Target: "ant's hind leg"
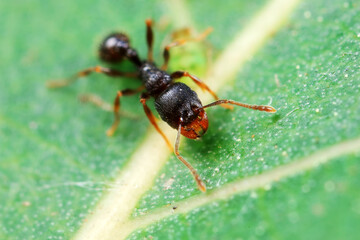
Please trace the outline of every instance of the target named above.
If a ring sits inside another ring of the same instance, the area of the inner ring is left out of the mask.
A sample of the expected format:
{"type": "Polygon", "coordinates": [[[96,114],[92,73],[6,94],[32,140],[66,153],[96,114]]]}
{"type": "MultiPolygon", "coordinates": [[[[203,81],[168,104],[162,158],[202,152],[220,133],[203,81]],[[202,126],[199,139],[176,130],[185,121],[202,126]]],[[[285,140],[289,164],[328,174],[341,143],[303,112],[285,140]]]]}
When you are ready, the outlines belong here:
{"type": "Polygon", "coordinates": [[[159,127],[156,122],[156,118],[155,117],[152,113],[150,109],[146,104],[146,102],[149,98],[150,97],[145,94],[142,94],[141,97],[140,101],[142,104],[147,117],[152,125],[154,126],[157,131],[163,138],[168,146],[170,150],[174,150],[173,149],[172,145],[171,145],[169,140],[159,127]]]}
{"type": "Polygon", "coordinates": [[[165,46],[163,54],[164,60],[164,62],[162,66],[161,67],[162,70],[167,70],[168,64],[170,57],[170,51],[169,53],[170,48],[177,46],[179,46],[191,41],[201,41],[207,37],[207,35],[211,33],[213,29],[211,28],[207,28],[205,31],[198,36],[194,38],[181,39],[173,42],[165,46]]]}
{"type": "Polygon", "coordinates": [[[120,97],[125,96],[133,95],[143,90],[145,88],[142,86],[136,89],[127,89],[120,91],[118,91],[116,96],[114,100],[113,108],[114,114],[114,121],[112,125],[106,132],[106,133],[108,136],[112,136],[116,130],[120,122],[120,112],[119,114],[120,106],[120,97]]]}
{"type": "Polygon", "coordinates": [[[107,75],[111,77],[136,77],[139,75],[136,73],[130,73],[122,72],[112,69],[99,66],[94,66],[96,67],[91,67],[83,70],[79,72],[67,79],[61,80],[48,81],[45,85],[49,88],[57,88],[66,86],[74,82],[79,78],[87,76],[93,72],[106,74],[107,75]]]}

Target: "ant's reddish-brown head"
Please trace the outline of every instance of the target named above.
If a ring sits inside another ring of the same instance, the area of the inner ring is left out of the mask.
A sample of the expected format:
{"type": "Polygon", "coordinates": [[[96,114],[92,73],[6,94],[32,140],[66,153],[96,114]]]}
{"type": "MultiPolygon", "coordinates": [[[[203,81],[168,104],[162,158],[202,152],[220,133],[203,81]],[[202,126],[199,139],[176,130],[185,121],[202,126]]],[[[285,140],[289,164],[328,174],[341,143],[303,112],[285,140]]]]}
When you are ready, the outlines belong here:
{"type": "Polygon", "coordinates": [[[207,116],[199,99],[196,93],[183,83],[179,82],[176,82],[167,87],[160,95],[155,98],[155,107],[159,114],[162,119],[175,129],[178,129],[181,124],[181,135],[191,139],[195,139],[199,138],[207,131],[208,125],[208,121],[207,116]]]}
{"type": "Polygon", "coordinates": [[[197,139],[203,136],[207,130],[208,128],[208,120],[206,112],[202,109],[200,109],[199,112],[198,116],[191,122],[181,127],[181,134],[186,137],[192,139],[197,139]]]}

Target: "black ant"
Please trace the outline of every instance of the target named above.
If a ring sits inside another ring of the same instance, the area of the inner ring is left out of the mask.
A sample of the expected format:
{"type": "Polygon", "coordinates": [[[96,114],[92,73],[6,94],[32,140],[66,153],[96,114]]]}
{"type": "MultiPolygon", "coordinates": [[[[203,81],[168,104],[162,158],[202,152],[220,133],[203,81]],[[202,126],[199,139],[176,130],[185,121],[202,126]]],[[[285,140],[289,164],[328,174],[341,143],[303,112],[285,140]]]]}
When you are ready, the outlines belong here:
{"type": "MultiPolygon", "coordinates": [[[[181,45],[188,41],[197,41],[201,40],[207,36],[212,29],[208,29],[197,38],[178,40],[171,43],[166,46],[163,53],[164,62],[160,69],[155,64],[153,60],[153,41],[152,20],[146,20],[146,36],[148,51],[147,60],[141,60],[136,50],[131,47],[129,39],[124,33],[114,33],[107,36],[101,44],[99,50],[99,55],[100,59],[107,63],[115,64],[127,59],[136,66],[138,72],[132,73],[127,73],[112,69],[99,66],[88,68],[78,73],[74,76],[66,80],[48,82],[47,86],[53,88],[66,86],[73,82],[80,77],[86,76],[93,72],[102,73],[112,77],[133,77],[142,80],[142,86],[136,89],[127,89],[118,91],[114,101],[113,108],[115,118],[113,124],[107,131],[108,136],[113,135],[119,123],[120,117],[119,111],[120,107],[120,97],[127,96],[142,92],[140,101],[148,118],[151,123],[164,139],[171,150],[172,148],[170,142],[158,126],[156,122],[156,119],[149,108],[146,104],[147,100],[152,97],[155,99],[155,107],[161,118],[173,128],[178,131],[175,143],[175,148],[174,152],[176,156],[191,172],[200,190],[205,192],[206,188],[204,183],[197,172],[179,153],[180,134],[191,139],[198,139],[208,130],[208,119],[205,110],[203,109],[218,105],[228,108],[233,107],[225,104],[230,104],[261,111],[276,113],[276,109],[270,106],[245,104],[231,100],[220,100],[214,92],[204,83],[199,78],[184,71],[176,71],[170,74],[166,72],[170,56],[169,50],[173,47],[181,45]],[[203,106],[196,93],[183,83],[174,81],[182,77],[188,77],[194,81],[200,88],[209,92],[217,101],[203,106]]],[[[91,99],[87,99],[98,105],[98,100],[91,99]]]]}

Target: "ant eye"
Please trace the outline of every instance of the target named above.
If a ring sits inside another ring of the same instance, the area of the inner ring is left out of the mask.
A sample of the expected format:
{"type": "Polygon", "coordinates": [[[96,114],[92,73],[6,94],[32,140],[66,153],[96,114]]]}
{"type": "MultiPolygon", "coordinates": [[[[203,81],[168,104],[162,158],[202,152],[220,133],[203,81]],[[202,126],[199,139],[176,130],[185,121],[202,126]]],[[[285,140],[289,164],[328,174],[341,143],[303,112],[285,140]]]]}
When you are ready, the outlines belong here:
{"type": "Polygon", "coordinates": [[[197,115],[200,113],[201,108],[200,108],[197,106],[193,105],[192,107],[191,105],[191,108],[194,114],[197,115]]]}

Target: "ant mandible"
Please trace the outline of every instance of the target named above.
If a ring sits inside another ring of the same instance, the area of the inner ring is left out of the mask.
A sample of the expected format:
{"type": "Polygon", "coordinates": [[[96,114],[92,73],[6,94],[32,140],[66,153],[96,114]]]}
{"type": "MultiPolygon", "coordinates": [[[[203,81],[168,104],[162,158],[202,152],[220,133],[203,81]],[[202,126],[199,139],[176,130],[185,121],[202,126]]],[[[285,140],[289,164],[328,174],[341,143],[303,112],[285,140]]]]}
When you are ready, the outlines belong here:
{"type": "MultiPolygon", "coordinates": [[[[147,117],[156,130],[164,139],[170,149],[173,149],[168,139],[158,126],[156,122],[156,119],[145,102],[152,97],[155,99],[155,108],[159,114],[162,120],[168,123],[172,128],[177,129],[177,134],[174,152],[176,156],[191,172],[196,182],[199,189],[204,192],[206,191],[206,186],[195,169],[179,154],[180,134],[191,139],[198,139],[208,130],[208,119],[205,110],[203,109],[218,105],[228,108],[232,108],[229,104],[272,113],[276,112],[275,108],[270,106],[245,104],[231,100],[220,100],[217,96],[208,86],[195,76],[185,71],[176,71],[170,74],[166,72],[170,56],[169,50],[173,47],[181,45],[189,41],[198,41],[203,39],[210,33],[211,29],[208,29],[197,38],[178,40],[171,43],[166,46],[163,52],[164,62],[160,69],[153,62],[153,40],[152,21],[148,19],[146,22],[146,36],[148,51],[147,60],[141,60],[136,50],[131,47],[129,39],[124,33],[114,33],[107,36],[100,45],[99,52],[100,59],[107,63],[116,64],[124,60],[128,60],[137,67],[137,72],[133,73],[122,72],[114,69],[97,66],[88,68],[65,80],[48,82],[47,86],[51,88],[63,87],[68,85],[80,77],[87,76],[93,72],[102,73],[112,77],[133,77],[142,80],[142,86],[136,89],[126,89],[117,92],[113,105],[114,117],[114,121],[111,127],[107,131],[108,136],[113,135],[119,124],[120,118],[119,110],[120,108],[120,97],[127,96],[142,92],[140,99],[147,117]],[[203,106],[196,93],[183,83],[174,81],[182,77],[188,77],[194,81],[200,88],[207,91],[214,97],[216,101],[204,106],[203,106]]],[[[99,105],[98,100],[89,98],[89,101],[99,105]]]]}

